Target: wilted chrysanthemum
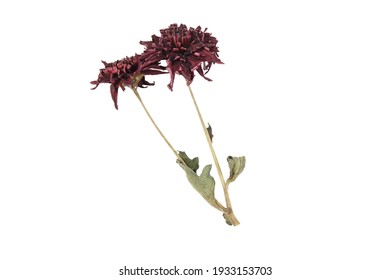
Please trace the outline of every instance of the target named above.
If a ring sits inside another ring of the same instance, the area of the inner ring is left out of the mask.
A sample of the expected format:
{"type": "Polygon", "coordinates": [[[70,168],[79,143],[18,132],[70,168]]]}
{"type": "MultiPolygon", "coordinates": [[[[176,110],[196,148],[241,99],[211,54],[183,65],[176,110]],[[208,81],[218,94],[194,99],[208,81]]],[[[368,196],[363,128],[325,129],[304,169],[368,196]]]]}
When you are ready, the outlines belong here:
{"type": "Polygon", "coordinates": [[[145,80],[145,75],[153,75],[167,73],[162,71],[166,67],[161,66],[159,61],[145,61],[136,53],[133,57],[126,57],[120,60],[110,63],[103,61],[105,68],[101,69],[96,81],[91,81],[91,84],[97,85],[91,89],[96,89],[100,83],[111,83],[110,89],[112,98],[116,109],[118,109],[117,100],[119,87],[125,90],[125,86],[132,87],[144,87],[155,84],[145,80]]]}
{"type": "Polygon", "coordinates": [[[169,71],[171,80],[168,86],[172,91],[175,74],[180,74],[186,78],[188,86],[193,81],[195,69],[204,79],[212,81],[205,76],[213,63],[222,63],[218,56],[217,39],[207,32],[207,27],[203,32],[200,26],[188,29],[186,25],[171,24],[168,28],[160,30],[161,36],[152,35],[152,41],[141,41],[140,43],[145,46],[145,51],[141,56],[147,61],[154,61],[167,60],[167,70],[169,71]]]}

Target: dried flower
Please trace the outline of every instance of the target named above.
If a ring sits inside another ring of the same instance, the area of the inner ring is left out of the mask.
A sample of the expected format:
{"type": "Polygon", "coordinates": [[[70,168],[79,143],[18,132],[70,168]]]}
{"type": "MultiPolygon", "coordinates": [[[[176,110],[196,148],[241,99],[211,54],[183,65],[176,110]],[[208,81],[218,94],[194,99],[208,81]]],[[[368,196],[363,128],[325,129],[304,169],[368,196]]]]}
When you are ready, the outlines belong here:
{"type": "Polygon", "coordinates": [[[190,85],[194,78],[195,69],[205,80],[212,81],[206,75],[214,63],[222,63],[218,56],[217,39],[200,27],[194,28],[189,28],[185,25],[171,24],[168,28],[160,30],[161,36],[152,35],[152,41],[140,41],[145,48],[144,52],[140,55],[136,54],[111,63],[103,62],[104,68],[100,70],[98,80],[90,82],[97,88],[100,83],[109,83],[111,87],[111,95],[117,110],[118,88],[125,90],[126,86],[131,88],[153,125],[176,157],[176,161],[183,170],[190,184],[211,206],[220,211],[227,224],[236,226],[240,223],[234,214],[228,188],[244,170],[246,162],[245,157],[238,157],[228,156],[227,160],[230,171],[229,179],[225,180],[212,142],[214,136],[211,126],[206,127],[190,85]],[[188,89],[208,144],[222,186],[225,199],[225,206],[215,197],[215,180],[211,174],[212,164],[205,165],[201,172],[197,174],[199,167],[199,157],[189,158],[185,152],[175,149],[160,129],[145,105],[138,91],[138,87],[144,87],[155,84],[145,81],[145,75],[154,75],[163,73],[170,73],[170,82],[167,87],[172,90],[176,74],[181,75],[186,79],[188,89]],[[166,67],[159,64],[166,60],[166,67]]]}
{"type": "Polygon", "coordinates": [[[145,75],[153,75],[166,73],[164,67],[160,65],[159,61],[149,61],[147,62],[140,58],[140,55],[136,54],[131,57],[126,57],[120,60],[110,63],[103,61],[105,68],[101,69],[96,81],[91,81],[91,84],[97,85],[91,89],[96,89],[100,83],[111,83],[110,89],[112,98],[116,109],[118,109],[117,100],[119,87],[123,90],[125,90],[125,86],[132,87],[144,87],[155,84],[145,80],[145,75]]]}
{"type": "Polygon", "coordinates": [[[145,46],[145,51],[141,56],[147,61],[154,61],[167,60],[167,69],[170,74],[170,82],[168,85],[169,89],[172,90],[175,76],[175,74],[179,74],[185,77],[188,85],[192,83],[195,69],[204,79],[212,81],[204,75],[210,70],[212,63],[223,63],[218,57],[217,39],[207,32],[207,27],[203,32],[199,25],[196,29],[192,28],[188,29],[186,25],[171,24],[168,28],[160,30],[161,36],[152,35],[152,41],[142,41],[139,43],[145,46]]]}

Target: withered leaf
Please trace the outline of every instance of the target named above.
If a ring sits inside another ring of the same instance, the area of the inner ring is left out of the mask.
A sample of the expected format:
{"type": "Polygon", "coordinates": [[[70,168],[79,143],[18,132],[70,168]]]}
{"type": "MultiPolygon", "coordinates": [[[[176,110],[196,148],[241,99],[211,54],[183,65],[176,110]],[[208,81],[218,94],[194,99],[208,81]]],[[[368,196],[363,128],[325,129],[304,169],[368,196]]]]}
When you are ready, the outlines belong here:
{"type": "Polygon", "coordinates": [[[185,163],[185,164],[195,172],[197,172],[197,171],[199,167],[199,159],[200,158],[196,157],[192,159],[189,158],[184,151],[180,151],[178,152],[180,157],[185,163]]]}
{"type": "Polygon", "coordinates": [[[223,217],[224,217],[226,223],[230,226],[232,226],[232,224],[225,213],[223,213],[223,217]]]}
{"type": "Polygon", "coordinates": [[[214,178],[210,174],[210,170],[211,172],[212,165],[207,165],[203,168],[202,172],[199,176],[189,167],[178,161],[178,163],[183,170],[185,171],[187,179],[197,192],[212,206],[219,209],[218,205],[217,205],[214,193],[215,186],[215,182],[214,178]]]}
{"type": "Polygon", "coordinates": [[[211,139],[211,143],[212,142],[214,135],[212,133],[212,128],[210,124],[209,123],[207,129],[210,139],[211,139]]]}
{"type": "Polygon", "coordinates": [[[230,175],[228,179],[227,180],[228,183],[235,181],[237,177],[241,174],[245,167],[246,160],[244,156],[239,157],[235,157],[229,156],[227,159],[230,171],[230,175]]]}

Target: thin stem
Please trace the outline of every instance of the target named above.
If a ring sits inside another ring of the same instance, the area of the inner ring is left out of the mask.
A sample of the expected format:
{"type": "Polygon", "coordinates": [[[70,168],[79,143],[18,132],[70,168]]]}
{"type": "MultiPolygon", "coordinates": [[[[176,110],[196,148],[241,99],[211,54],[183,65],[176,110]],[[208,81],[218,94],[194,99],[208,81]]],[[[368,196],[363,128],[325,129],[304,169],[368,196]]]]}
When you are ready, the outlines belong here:
{"type": "Polygon", "coordinates": [[[133,91],[135,95],[141,104],[144,110],[153,124],[166,143],[175,155],[179,161],[185,164],[177,152],[159,128],[150,114],[143,102],[136,88],[132,88],[133,91]]]}
{"type": "Polygon", "coordinates": [[[217,205],[219,210],[223,212],[227,212],[227,210],[216,198],[215,201],[217,205]]]}
{"type": "MultiPolygon", "coordinates": [[[[154,126],[167,144],[174,153],[177,158],[181,163],[186,165],[177,152],[170,143],[162,132],[157,125],[147,109],[142,100],[136,88],[134,88],[132,89],[135,95],[141,104],[144,110],[153,124],[154,126]]],[[[216,199],[215,202],[218,207],[217,209],[223,212],[226,212],[226,208],[216,199]]]]}
{"type": "MultiPolygon", "coordinates": [[[[214,149],[212,143],[212,141],[206,127],[198,106],[191,88],[189,84],[188,87],[194,104],[199,118],[209,146],[218,174],[225,192],[226,186],[225,180],[218,160],[214,149]]],[[[226,199],[226,192],[225,194],[226,202],[226,206],[227,208],[231,207],[231,203],[229,198],[228,194],[226,199]]]]}
{"type": "Polygon", "coordinates": [[[225,212],[228,218],[229,218],[233,225],[238,225],[239,223],[232,210],[232,207],[229,194],[228,191],[228,187],[225,180],[218,160],[214,149],[212,143],[212,141],[205,125],[203,118],[201,114],[190,85],[188,85],[189,90],[199,118],[205,135],[212,155],[218,174],[223,188],[226,204],[225,212]]]}

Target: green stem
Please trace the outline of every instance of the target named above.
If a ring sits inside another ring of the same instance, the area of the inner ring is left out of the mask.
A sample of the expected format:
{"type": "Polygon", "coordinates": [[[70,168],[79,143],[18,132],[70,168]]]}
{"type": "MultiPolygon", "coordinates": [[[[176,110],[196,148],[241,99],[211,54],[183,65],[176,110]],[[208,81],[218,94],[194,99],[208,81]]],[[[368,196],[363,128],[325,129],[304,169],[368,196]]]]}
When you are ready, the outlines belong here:
{"type": "Polygon", "coordinates": [[[223,176],[223,174],[218,160],[213,146],[212,141],[206,127],[198,106],[192,90],[189,84],[188,85],[189,91],[197,112],[200,121],[205,135],[212,155],[218,174],[222,185],[225,198],[226,206],[224,210],[227,219],[229,219],[232,224],[236,226],[236,225],[240,225],[238,220],[235,216],[233,212],[229,194],[228,191],[228,186],[223,176]]]}

